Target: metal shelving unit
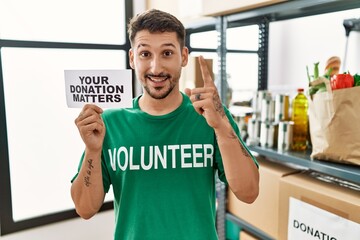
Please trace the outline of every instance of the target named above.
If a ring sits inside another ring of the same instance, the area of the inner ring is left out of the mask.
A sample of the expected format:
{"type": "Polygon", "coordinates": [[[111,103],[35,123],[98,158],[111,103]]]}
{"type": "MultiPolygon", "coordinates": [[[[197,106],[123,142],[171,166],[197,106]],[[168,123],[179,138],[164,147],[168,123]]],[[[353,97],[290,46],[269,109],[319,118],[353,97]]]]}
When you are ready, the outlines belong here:
{"type": "MultiPolygon", "coordinates": [[[[267,78],[268,56],[269,25],[271,22],[327,13],[360,8],[360,0],[290,0],[280,3],[236,13],[226,15],[213,18],[201,24],[191,25],[187,27],[188,34],[196,32],[207,31],[215,29],[218,33],[218,46],[217,51],[219,58],[218,66],[219,66],[217,83],[223,102],[227,91],[226,78],[226,56],[227,52],[226,45],[226,29],[228,28],[255,24],[259,25],[259,48],[258,52],[259,56],[258,89],[264,90],[267,89],[268,80],[267,78]]],[[[310,159],[310,152],[279,152],[274,149],[265,148],[253,146],[249,149],[272,160],[298,168],[304,168],[358,184],[360,184],[360,167],[343,164],[321,161],[310,159]]],[[[257,236],[261,239],[272,239],[260,230],[231,214],[225,212],[226,200],[225,194],[226,190],[221,183],[217,185],[217,192],[220,197],[218,198],[219,204],[217,224],[219,233],[219,239],[224,239],[223,231],[224,221],[224,217],[257,236]]],[[[195,49],[198,51],[213,51],[210,49],[195,49]]],[[[189,45],[189,50],[193,50],[189,45]]],[[[189,43],[189,36],[187,40],[189,43]]]]}
{"type": "MultiPolygon", "coordinates": [[[[262,90],[267,88],[267,69],[268,61],[267,50],[269,35],[268,24],[272,22],[290,19],[339,11],[360,8],[360,0],[290,0],[285,2],[237,13],[222,16],[227,23],[228,27],[239,25],[243,25],[258,24],[260,31],[259,41],[265,48],[265,52],[260,52],[259,71],[259,85],[258,89],[262,90]]],[[[279,152],[275,149],[251,146],[250,150],[271,160],[297,168],[307,169],[360,185],[360,167],[356,166],[338,163],[315,160],[310,158],[310,151],[304,152],[279,152]]],[[[259,229],[229,213],[226,213],[226,219],[238,225],[261,239],[271,240],[272,238],[259,229]]]]}
{"type": "Polygon", "coordinates": [[[298,152],[289,151],[283,152],[279,152],[275,149],[271,148],[267,148],[255,146],[250,146],[249,149],[257,153],[262,156],[266,157],[277,162],[285,164],[292,164],[296,167],[304,168],[325,174],[330,175],[337,178],[355,183],[360,185],[360,166],[332,162],[319,160],[314,160],[310,158],[310,151],[298,152]]]}
{"type": "Polygon", "coordinates": [[[241,22],[245,23],[250,22],[260,22],[264,17],[270,21],[270,22],[308,16],[321,14],[345,10],[354,9],[360,7],[360,1],[356,0],[289,0],[287,1],[263,7],[252,9],[250,10],[232,14],[226,16],[229,22],[241,22]]]}
{"type": "MultiPolygon", "coordinates": [[[[275,149],[271,148],[267,148],[256,146],[249,146],[249,149],[256,154],[267,158],[272,161],[277,162],[281,164],[290,165],[290,167],[303,169],[315,171],[320,173],[334,177],[339,180],[342,181],[354,183],[358,186],[360,185],[360,167],[354,165],[337,163],[311,159],[310,157],[311,151],[297,152],[289,151],[283,152],[279,152],[275,149]]],[[[271,240],[273,239],[261,230],[234,215],[230,213],[226,213],[226,219],[236,224],[247,231],[260,238],[266,240],[271,240]]]]}
{"type": "Polygon", "coordinates": [[[260,239],[265,240],[275,240],[267,234],[261,230],[243,220],[230,213],[226,213],[226,219],[242,227],[242,228],[247,230],[247,231],[260,239]]]}

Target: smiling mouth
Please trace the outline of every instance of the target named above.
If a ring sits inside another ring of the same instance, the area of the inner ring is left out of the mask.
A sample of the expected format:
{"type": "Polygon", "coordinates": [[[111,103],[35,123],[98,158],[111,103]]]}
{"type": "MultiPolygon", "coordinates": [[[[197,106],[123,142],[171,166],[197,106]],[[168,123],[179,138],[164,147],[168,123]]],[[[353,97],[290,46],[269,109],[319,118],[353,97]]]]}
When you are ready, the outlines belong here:
{"type": "Polygon", "coordinates": [[[166,74],[155,75],[147,74],[146,77],[148,79],[152,82],[156,83],[160,83],[165,81],[169,79],[170,77],[170,75],[166,74]]]}
{"type": "Polygon", "coordinates": [[[148,77],[149,80],[156,83],[160,83],[167,80],[169,78],[167,77],[148,77]]]}

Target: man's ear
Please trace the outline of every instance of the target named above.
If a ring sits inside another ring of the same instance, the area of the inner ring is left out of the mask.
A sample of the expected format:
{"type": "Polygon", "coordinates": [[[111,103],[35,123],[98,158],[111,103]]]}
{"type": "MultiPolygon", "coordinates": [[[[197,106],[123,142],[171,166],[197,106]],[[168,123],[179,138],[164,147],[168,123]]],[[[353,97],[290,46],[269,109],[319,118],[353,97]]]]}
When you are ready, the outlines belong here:
{"type": "Polygon", "coordinates": [[[182,52],[182,67],[185,67],[187,65],[188,61],[188,59],[189,51],[187,47],[183,47],[182,52]]]}
{"type": "Polygon", "coordinates": [[[134,54],[132,48],[130,48],[128,53],[129,55],[129,64],[132,69],[135,69],[134,62],[134,54]]]}

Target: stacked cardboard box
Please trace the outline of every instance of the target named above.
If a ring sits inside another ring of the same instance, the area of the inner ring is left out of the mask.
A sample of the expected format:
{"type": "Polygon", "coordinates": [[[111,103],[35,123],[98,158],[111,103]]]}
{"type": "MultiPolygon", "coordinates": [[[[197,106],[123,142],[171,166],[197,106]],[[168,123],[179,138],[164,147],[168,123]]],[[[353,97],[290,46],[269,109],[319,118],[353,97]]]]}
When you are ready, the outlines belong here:
{"type": "Polygon", "coordinates": [[[266,233],[275,239],[278,239],[279,229],[279,213],[280,179],[285,176],[299,172],[298,170],[266,160],[258,159],[259,163],[260,181],[260,190],[259,195],[255,202],[251,204],[240,202],[230,190],[228,194],[228,212],[242,219],[266,233]]]}
{"type": "Polygon", "coordinates": [[[228,212],[244,220],[260,230],[266,233],[272,238],[281,240],[290,239],[294,240],[301,239],[325,239],[329,240],[342,239],[360,239],[360,190],[355,187],[350,188],[326,179],[326,181],[320,179],[317,173],[309,171],[302,171],[263,159],[258,159],[260,166],[259,170],[260,174],[260,192],[256,201],[252,204],[247,204],[239,201],[230,190],[228,194],[228,212]]]}
{"type": "MultiPolygon", "coordinates": [[[[203,87],[204,83],[203,81],[202,74],[199,62],[199,57],[195,57],[189,56],[187,67],[182,69],[182,71],[180,83],[180,90],[184,90],[186,88],[190,88],[190,89],[194,88],[203,87]]],[[[208,69],[213,80],[216,80],[214,79],[213,68],[213,60],[211,59],[205,59],[206,63],[207,63],[208,69]]]]}
{"type": "Polygon", "coordinates": [[[290,175],[280,179],[280,195],[279,230],[279,239],[327,239],[331,240],[340,239],[360,239],[360,191],[341,186],[332,182],[326,182],[318,179],[310,172],[303,172],[299,174],[290,175]]]}

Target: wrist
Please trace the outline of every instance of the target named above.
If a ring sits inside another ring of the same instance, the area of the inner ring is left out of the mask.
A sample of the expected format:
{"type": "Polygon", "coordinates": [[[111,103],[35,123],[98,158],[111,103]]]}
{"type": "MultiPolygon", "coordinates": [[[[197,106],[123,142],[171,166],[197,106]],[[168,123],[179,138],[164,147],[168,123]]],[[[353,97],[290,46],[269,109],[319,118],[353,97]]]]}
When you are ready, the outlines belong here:
{"type": "Polygon", "coordinates": [[[96,149],[86,148],[85,151],[86,156],[93,158],[99,158],[101,157],[102,149],[103,148],[96,149]]]}
{"type": "Polygon", "coordinates": [[[237,138],[237,136],[232,127],[227,117],[226,116],[222,118],[220,122],[216,128],[214,128],[215,133],[218,139],[221,138],[237,138]]]}

